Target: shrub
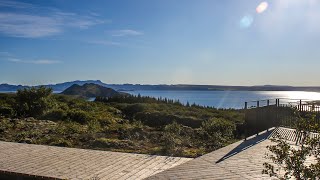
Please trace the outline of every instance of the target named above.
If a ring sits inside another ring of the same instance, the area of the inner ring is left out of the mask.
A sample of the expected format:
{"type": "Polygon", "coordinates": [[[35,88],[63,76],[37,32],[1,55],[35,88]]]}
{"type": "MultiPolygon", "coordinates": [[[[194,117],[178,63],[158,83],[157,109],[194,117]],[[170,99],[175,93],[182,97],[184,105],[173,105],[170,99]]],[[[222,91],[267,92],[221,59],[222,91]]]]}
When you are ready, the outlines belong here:
{"type": "Polygon", "coordinates": [[[67,118],[67,112],[61,109],[54,109],[46,113],[43,117],[44,119],[53,120],[63,120],[67,118]]]}
{"type": "Polygon", "coordinates": [[[22,89],[17,91],[16,102],[17,102],[16,106],[16,111],[22,116],[27,116],[36,117],[42,115],[51,105],[51,101],[50,96],[52,93],[52,89],[48,88],[41,86],[43,87],[35,88],[36,87],[22,89]]]}
{"type": "Polygon", "coordinates": [[[174,123],[165,126],[163,135],[162,139],[164,146],[164,148],[163,149],[166,154],[171,155],[179,153],[177,149],[177,146],[181,145],[182,141],[180,135],[182,128],[182,126],[181,125],[176,123],[177,122],[172,122],[174,123]]]}
{"type": "Polygon", "coordinates": [[[84,130],[83,126],[76,122],[72,122],[68,121],[66,122],[62,122],[58,123],[56,127],[55,126],[55,131],[56,133],[61,135],[76,134],[80,134],[85,132],[85,128],[84,130]]]}
{"type": "Polygon", "coordinates": [[[133,119],[133,118],[136,113],[144,111],[145,108],[144,107],[142,104],[134,104],[126,106],[123,110],[124,113],[128,118],[133,119]]]}
{"type": "Polygon", "coordinates": [[[80,110],[71,110],[67,112],[67,119],[83,124],[87,123],[88,122],[92,119],[88,113],[84,111],[80,110]]]}
{"type": "Polygon", "coordinates": [[[214,149],[222,147],[224,143],[226,143],[231,139],[233,138],[233,132],[235,129],[235,125],[234,123],[229,121],[222,118],[213,118],[203,122],[201,127],[203,139],[206,140],[206,146],[214,149]]]}
{"type": "Polygon", "coordinates": [[[182,124],[182,125],[191,127],[196,128],[200,127],[202,121],[198,119],[196,119],[189,117],[180,117],[175,115],[167,114],[163,112],[138,112],[134,117],[135,119],[140,121],[145,124],[151,127],[158,127],[168,125],[174,123],[172,122],[177,122],[178,124],[182,124]]]}
{"type": "Polygon", "coordinates": [[[91,133],[95,133],[101,130],[101,128],[100,123],[96,120],[91,120],[87,123],[88,125],[88,132],[91,133]]]}
{"type": "Polygon", "coordinates": [[[297,138],[296,142],[296,146],[292,146],[292,144],[286,140],[286,138],[278,134],[278,138],[272,138],[271,141],[276,144],[273,144],[267,147],[270,152],[266,156],[272,163],[267,162],[263,163],[264,168],[262,172],[263,174],[267,174],[271,177],[275,177],[275,179],[293,179],[293,178],[301,180],[304,179],[310,179],[314,180],[319,179],[320,175],[320,137],[313,137],[307,134],[310,133],[320,133],[320,128],[319,123],[316,118],[316,114],[307,114],[302,117],[301,116],[302,113],[297,112],[298,118],[296,121],[296,133],[297,138]],[[299,138],[298,133],[306,133],[299,138]]]}
{"type": "Polygon", "coordinates": [[[15,112],[14,114],[14,109],[10,107],[2,106],[0,108],[0,115],[2,115],[6,117],[10,117],[14,116],[15,112]]]}

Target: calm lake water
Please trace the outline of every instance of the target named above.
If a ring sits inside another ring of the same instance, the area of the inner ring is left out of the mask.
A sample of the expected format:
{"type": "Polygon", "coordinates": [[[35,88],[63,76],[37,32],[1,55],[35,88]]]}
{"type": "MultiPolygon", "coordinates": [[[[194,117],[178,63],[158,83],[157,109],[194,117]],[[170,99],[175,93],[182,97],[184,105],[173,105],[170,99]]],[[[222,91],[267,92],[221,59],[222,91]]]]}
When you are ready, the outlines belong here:
{"type": "MultiPolygon", "coordinates": [[[[320,100],[320,92],[289,91],[166,91],[162,90],[158,91],[154,90],[141,90],[139,91],[123,91],[130,94],[154,97],[158,98],[159,97],[177,100],[185,104],[188,102],[191,104],[195,103],[196,104],[206,106],[212,106],[218,108],[231,108],[240,109],[244,108],[245,102],[249,102],[247,106],[255,106],[257,102],[251,102],[253,101],[271,99],[270,103],[275,103],[275,98],[281,98],[280,103],[292,102],[296,102],[300,99],[305,100],[320,100]]],[[[266,101],[261,101],[260,105],[266,104],[266,101]]],[[[60,93],[60,91],[56,91],[53,93],[60,93]]],[[[89,101],[93,101],[92,97],[89,101]]],[[[8,92],[14,92],[13,90],[8,92]]]]}
{"type": "MultiPolygon", "coordinates": [[[[184,104],[188,102],[191,104],[194,103],[205,106],[212,106],[218,108],[231,108],[240,109],[244,108],[245,102],[249,102],[248,107],[257,104],[254,102],[250,102],[251,101],[281,98],[280,103],[288,102],[290,98],[290,102],[297,101],[300,99],[307,100],[320,100],[320,93],[316,92],[292,91],[153,91],[142,91],[125,91],[128,93],[135,95],[149,96],[158,98],[159,97],[173,99],[178,100],[184,104]]],[[[274,103],[275,100],[271,100],[270,103],[274,103]]],[[[261,103],[266,103],[266,101],[260,103],[260,105],[264,105],[261,103]]]]}

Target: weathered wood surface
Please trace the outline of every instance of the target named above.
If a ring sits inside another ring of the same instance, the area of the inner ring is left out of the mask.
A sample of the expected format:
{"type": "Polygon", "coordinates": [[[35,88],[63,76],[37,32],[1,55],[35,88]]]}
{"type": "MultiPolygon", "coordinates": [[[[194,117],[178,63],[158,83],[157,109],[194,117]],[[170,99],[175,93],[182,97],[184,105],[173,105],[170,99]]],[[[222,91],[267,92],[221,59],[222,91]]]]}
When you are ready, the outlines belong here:
{"type": "MultiPolygon", "coordinates": [[[[264,157],[268,151],[266,146],[273,144],[270,140],[270,137],[274,137],[278,134],[288,140],[293,147],[295,145],[296,137],[293,129],[285,128],[281,127],[271,131],[259,133],[259,135],[250,137],[247,141],[240,141],[207,154],[195,159],[174,157],[158,156],[102,151],[35,145],[24,144],[5,142],[0,142],[0,172],[9,172],[64,179],[167,179],[272,179],[267,175],[262,175],[263,162],[269,161],[264,157]]],[[[318,136],[318,134],[311,134],[311,136],[318,136]]]]}
{"type": "MultiPolygon", "coordinates": [[[[272,131],[260,133],[260,135],[251,137],[246,141],[240,141],[212,152],[200,157],[159,173],[147,178],[149,180],[172,179],[221,179],[232,179],[236,180],[243,179],[273,179],[266,175],[262,175],[263,163],[266,162],[271,162],[265,158],[265,157],[268,152],[266,146],[274,144],[269,137],[275,137],[278,132],[282,137],[286,138],[291,145],[295,147],[295,134],[293,129],[283,128],[280,127],[272,131]]],[[[315,134],[311,135],[315,137],[315,134]]]]}
{"type": "Polygon", "coordinates": [[[46,178],[71,179],[143,179],[166,169],[173,167],[191,160],[190,158],[171,157],[139,154],[113,152],[107,151],[90,150],[71,148],[56,147],[50,146],[15,143],[0,141],[0,172],[6,172],[23,174],[28,175],[32,175],[37,177],[41,176],[46,178]]]}

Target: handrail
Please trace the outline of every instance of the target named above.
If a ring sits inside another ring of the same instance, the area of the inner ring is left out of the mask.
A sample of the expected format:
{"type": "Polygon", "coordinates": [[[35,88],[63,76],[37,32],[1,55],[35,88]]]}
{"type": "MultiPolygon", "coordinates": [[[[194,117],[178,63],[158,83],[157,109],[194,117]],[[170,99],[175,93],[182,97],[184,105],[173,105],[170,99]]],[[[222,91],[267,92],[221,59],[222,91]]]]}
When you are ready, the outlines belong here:
{"type": "MultiPolygon", "coordinates": [[[[301,106],[310,105],[310,102],[312,102],[316,100],[306,99],[299,99],[281,98],[275,98],[277,99],[267,99],[253,101],[249,101],[245,102],[245,104],[244,109],[253,108],[263,107],[273,105],[279,106],[280,104],[280,100],[290,100],[288,101],[283,102],[285,103],[281,103],[281,105],[296,106],[301,106]],[[255,103],[254,105],[248,106],[249,104],[250,102],[250,104],[255,103]],[[262,105],[262,102],[266,102],[266,104],[264,105],[262,105]],[[270,103],[273,101],[274,102],[274,100],[275,100],[275,103],[274,103],[270,103]]],[[[320,107],[320,105],[315,105],[313,104],[314,107],[320,107]]]]}

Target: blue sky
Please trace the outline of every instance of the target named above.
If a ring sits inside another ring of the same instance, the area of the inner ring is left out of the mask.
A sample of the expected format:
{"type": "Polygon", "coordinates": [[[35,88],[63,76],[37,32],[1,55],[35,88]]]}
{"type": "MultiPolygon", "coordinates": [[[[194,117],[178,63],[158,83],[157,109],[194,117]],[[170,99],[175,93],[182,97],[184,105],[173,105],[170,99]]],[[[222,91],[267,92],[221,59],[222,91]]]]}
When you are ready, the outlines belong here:
{"type": "Polygon", "coordinates": [[[108,83],[172,84],[209,84],[232,85],[262,85],[266,84],[283,85],[319,85],[320,49],[320,0],[272,0],[268,1],[248,0],[243,1],[233,0],[153,0],[126,0],[90,1],[78,0],[14,1],[0,0],[0,83],[23,84],[33,85],[38,84],[56,83],[74,80],[98,79],[108,83]]]}

